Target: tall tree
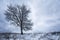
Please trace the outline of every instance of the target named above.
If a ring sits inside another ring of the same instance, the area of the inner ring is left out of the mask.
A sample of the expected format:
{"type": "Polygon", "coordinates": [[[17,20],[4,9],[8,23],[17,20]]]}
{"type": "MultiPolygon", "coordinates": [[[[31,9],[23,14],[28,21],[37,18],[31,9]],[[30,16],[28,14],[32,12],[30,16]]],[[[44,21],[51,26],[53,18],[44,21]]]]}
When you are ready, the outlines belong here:
{"type": "Polygon", "coordinates": [[[13,6],[11,5],[7,7],[9,8],[5,11],[6,19],[15,25],[19,27],[20,27],[21,33],[22,35],[23,33],[23,29],[24,31],[31,30],[32,29],[31,25],[32,27],[32,23],[30,19],[27,18],[29,18],[28,13],[29,15],[30,11],[25,5],[19,6],[21,5],[17,5],[13,6]]]}

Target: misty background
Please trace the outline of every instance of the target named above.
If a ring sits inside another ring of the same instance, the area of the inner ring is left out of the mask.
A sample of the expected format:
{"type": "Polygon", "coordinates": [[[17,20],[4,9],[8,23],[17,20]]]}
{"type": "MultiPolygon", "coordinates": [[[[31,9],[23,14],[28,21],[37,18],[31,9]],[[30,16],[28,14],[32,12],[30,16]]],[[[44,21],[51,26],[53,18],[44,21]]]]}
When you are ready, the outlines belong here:
{"type": "MultiPolygon", "coordinates": [[[[31,30],[29,32],[53,32],[53,31],[60,31],[60,0],[0,0],[0,32],[10,32],[11,31],[11,32],[19,32],[20,29],[19,29],[19,27],[15,27],[9,23],[9,22],[6,21],[6,19],[5,19],[5,15],[4,15],[5,11],[7,9],[7,5],[9,5],[12,4],[15,5],[18,4],[21,5],[21,4],[24,4],[27,5],[27,7],[29,7],[31,11],[30,17],[32,19],[33,23],[35,24],[32,26],[33,29],[31,30]]],[[[28,32],[28,31],[27,32],[28,32]]]]}

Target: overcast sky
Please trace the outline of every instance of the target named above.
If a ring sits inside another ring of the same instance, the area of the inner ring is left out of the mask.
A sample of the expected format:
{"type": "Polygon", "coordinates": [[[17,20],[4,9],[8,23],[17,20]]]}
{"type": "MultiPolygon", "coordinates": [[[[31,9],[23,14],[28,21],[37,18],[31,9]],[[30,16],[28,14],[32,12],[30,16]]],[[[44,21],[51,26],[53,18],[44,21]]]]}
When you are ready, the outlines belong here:
{"type": "Polygon", "coordinates": [[[28,6],[30,9],[31,7],[31,12],[30,17],[32,20],[34,24],[32,27],[33,29],[29,32],[49,32],[56,31],[60,31],[60,0],[0,0],[0,32],[5,32],[9,31],[10,33],[10,31],[15,32],[19,32],[19,28],[17,27],[15,27],[6,21],[4,14],[5,10],[7,9],[7,5],[11,4],[15,5],[16,4],[20,4],[18,5],[23,4],[24,4],[28,6]]]}

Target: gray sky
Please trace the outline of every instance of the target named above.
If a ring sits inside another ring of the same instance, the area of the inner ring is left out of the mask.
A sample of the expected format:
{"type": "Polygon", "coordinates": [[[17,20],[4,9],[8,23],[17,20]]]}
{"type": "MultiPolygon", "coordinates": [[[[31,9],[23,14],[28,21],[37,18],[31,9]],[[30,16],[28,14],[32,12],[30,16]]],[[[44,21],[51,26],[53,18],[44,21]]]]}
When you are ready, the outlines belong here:
{"type": "Polygon", "coordinates": [[[0,0],[0,30],[2,32],[12,31],[12,32],[19,32],[19,28],[18,27],[15,27],[9,23],[5,20],[4,11],[7,9],[7,5],[12,4],[15,5],[15,4],[24,4],[31,8],[31,14],[30,14],[30,18],[32,19],[33,23],[35,24],[33,25],[33,30],[30,31],[30,32],[51,32],[51,31],[60,31],[60,0],[0,0]],[[13,30],[13,31],[12,31],[13,30]]]}

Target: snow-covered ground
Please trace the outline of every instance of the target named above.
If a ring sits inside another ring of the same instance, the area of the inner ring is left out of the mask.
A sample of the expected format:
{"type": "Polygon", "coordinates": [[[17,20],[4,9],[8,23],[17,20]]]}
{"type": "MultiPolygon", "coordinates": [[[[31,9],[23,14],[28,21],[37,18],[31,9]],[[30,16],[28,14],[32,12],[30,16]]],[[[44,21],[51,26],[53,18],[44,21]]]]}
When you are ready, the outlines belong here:
{"type": "Polygon", "coordinates": [[[33,34],[27,34],[29,35],[26,34],[21,36],[20,39],[21,40],[60,40],[59,37],[59,35],[58,35],[46,34],[35,33],[33,34]]]}
{"type": "MultiPolygon", "coordinates": [[[[18,35],[14,37],[16,37],[18,38],[14,40],[60,40],[59,37],[60,39],[60,35],[53,34],[55,35],[43,33],[42,34],[38,33],[30,33],[30,34],[18,35]]],[[[9,40],[13,40],[15,39],[11,39],[9,40]]]]}

